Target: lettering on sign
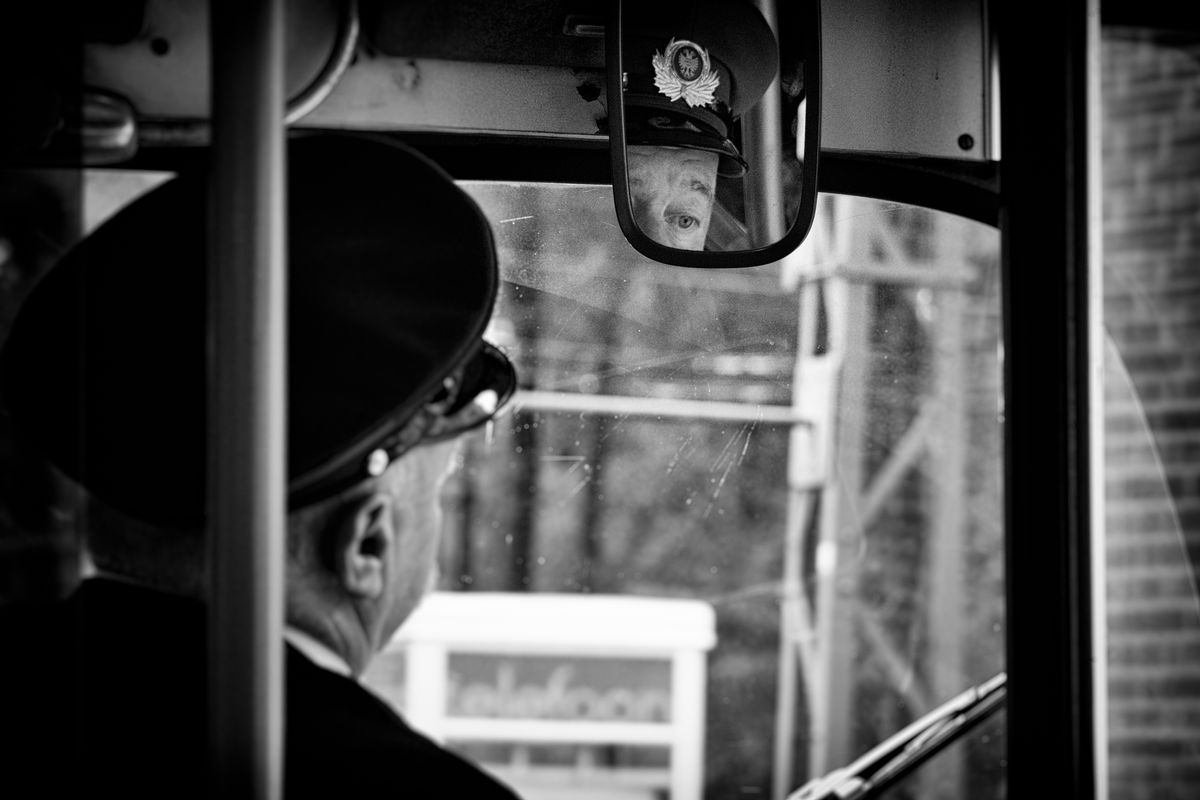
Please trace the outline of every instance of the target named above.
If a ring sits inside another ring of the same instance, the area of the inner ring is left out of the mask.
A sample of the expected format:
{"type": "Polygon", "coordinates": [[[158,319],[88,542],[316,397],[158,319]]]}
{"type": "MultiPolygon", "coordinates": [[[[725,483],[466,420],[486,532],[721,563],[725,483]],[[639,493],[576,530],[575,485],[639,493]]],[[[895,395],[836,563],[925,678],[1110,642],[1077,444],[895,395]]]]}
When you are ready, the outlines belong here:
{"type": "Polygon", "coordinates": [[[670,662],[627,659],[576,659],[455,654],[450,657],[448,682],[447,715],[455,717],[668,723],[670,719],[670,662]]]}

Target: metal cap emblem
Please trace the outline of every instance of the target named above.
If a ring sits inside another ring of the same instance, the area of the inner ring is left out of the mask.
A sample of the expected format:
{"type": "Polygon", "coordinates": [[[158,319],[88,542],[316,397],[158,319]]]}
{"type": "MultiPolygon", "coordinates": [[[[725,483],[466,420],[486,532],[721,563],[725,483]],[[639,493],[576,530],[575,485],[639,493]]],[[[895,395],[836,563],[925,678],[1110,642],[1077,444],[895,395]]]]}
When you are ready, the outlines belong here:
{"type": "Polygon", "coordinates": [[[651,61],[655,72],[654,83],[661,93],[673,101],[683,99],[689,107],[713,106],[715,98],[715,93],[720,84],[720,77],[712,68],[708,52],[702,47],[688,40],[677,40],[673,38],[668,44],[664,53],[655,52],[651,61]]]}

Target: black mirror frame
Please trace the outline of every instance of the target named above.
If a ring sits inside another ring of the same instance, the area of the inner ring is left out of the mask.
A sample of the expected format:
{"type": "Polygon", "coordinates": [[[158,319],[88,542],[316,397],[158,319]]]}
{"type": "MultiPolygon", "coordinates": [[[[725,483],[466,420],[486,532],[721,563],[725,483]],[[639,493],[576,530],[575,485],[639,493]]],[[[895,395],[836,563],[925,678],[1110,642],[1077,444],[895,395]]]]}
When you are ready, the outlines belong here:
{"type": "Polygon", "coordinates": [[[803,176],[802,192],[796,218],[782,239],[762,248],[730,252],[682,250],[668,247],[652,240],[639,229],[634,220],[630,201],[623,93],[624,68],[621,41],[623,21],[622,0],[613,0],[608,14],[605,47],[609,125],[609,145],[615,208],[620,228],[631,245],[644,256],[660,263],[685,267],[718,269],[753,267],[778,261],[795,250],[804,240],[811,229],[816,212],[821,118],[821,40],[819,0],[809,0],[805,3],[811,11],[803,34],[806,58],[804,63],[805,113],[803,176]]]}

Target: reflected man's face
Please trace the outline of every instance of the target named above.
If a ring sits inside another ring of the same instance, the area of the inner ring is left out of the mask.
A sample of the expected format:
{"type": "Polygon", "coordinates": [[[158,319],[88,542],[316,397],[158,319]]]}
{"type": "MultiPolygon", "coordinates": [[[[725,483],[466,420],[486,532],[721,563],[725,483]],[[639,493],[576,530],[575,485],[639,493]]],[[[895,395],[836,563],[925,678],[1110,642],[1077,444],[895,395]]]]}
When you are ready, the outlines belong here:
{"type": "Polygon", "coordinates": [[[709,226],[715,194],[718,157],[716,153],[672,147],[635,145],[629,147],[628,159],[630,188],[635,220],[640,230],[653,240],[670,247],[689,250],[702,250],[709,226]]]}

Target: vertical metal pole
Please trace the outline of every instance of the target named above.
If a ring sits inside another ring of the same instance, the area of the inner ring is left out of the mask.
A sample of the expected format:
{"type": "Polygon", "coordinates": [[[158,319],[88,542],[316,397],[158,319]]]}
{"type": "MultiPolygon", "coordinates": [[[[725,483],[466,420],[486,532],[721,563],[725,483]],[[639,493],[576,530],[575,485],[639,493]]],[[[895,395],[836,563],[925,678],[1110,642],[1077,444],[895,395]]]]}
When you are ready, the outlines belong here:
{"type": "Polygon", "coordinates": [[[210,751],[215,797],[274,798],[282,795],[283,644],[283,572],[286,471],[285,464],[285,213],[283,46],[283,0],[214,1],[211,10],[212,115],[213,121],[209,260],[210,421],[210,751]]]}
{"type": "MultiPolygon", "coordinates": [[[[753,247],[765,247],[782,239],[787,229],[782,177],[783,155],[782,135],[780,126],[781,106],[778,67],[776,63],[775,76],[761,100],[744,114],[742,120],[743,145],[750,169],[745,178],[745,208],[753,247]]],[[[756,0],[755,4],[778,38],[778,26],[775,0],[756,0]]]]}
{"type": "Polygon", "coordinates": [[[1087,800],[1096,796],[1095,695],[1093,681],[1092,574],[1089,455],[1092,323],[1094,240],[1088,232],[1093,149],[1087,142],[1100,132],[1091,129],[1089,59],[1097,44],[1094,22],[1099,0],[1075,0],[1039,6],[1036,24],[1018,4],[1000,4],[1002,149],[1002,259],[1004,287],[1006,545],[1009,796],[1067,797],[1087,800]]]}
{"type": "Polygon", "coordinates": [[[1095,797],[1107,799],[1109,795],[1109,752],[1108,585],[1108,556],[1105,446],[1106,414],[1104,403],[1104,375],[1105,325],[1102,311],[1104,303],[1103,187],[1101,120],[1103,116],[1101,70],[1102,44],[1099,0],[1087,2],[1086,39],[1087,45],[1083,68],[1086,85],[1087,130],[1086,143],[1087,243],[1084,327],[1086,331],[1087,392],[1084,400],[1091,414],[1087,422],[1087,437],[1092,446],[1086,455],[1090,474],[1086,479],[1090,495],[1091,642],[1091,739],[1095,797]]]}

